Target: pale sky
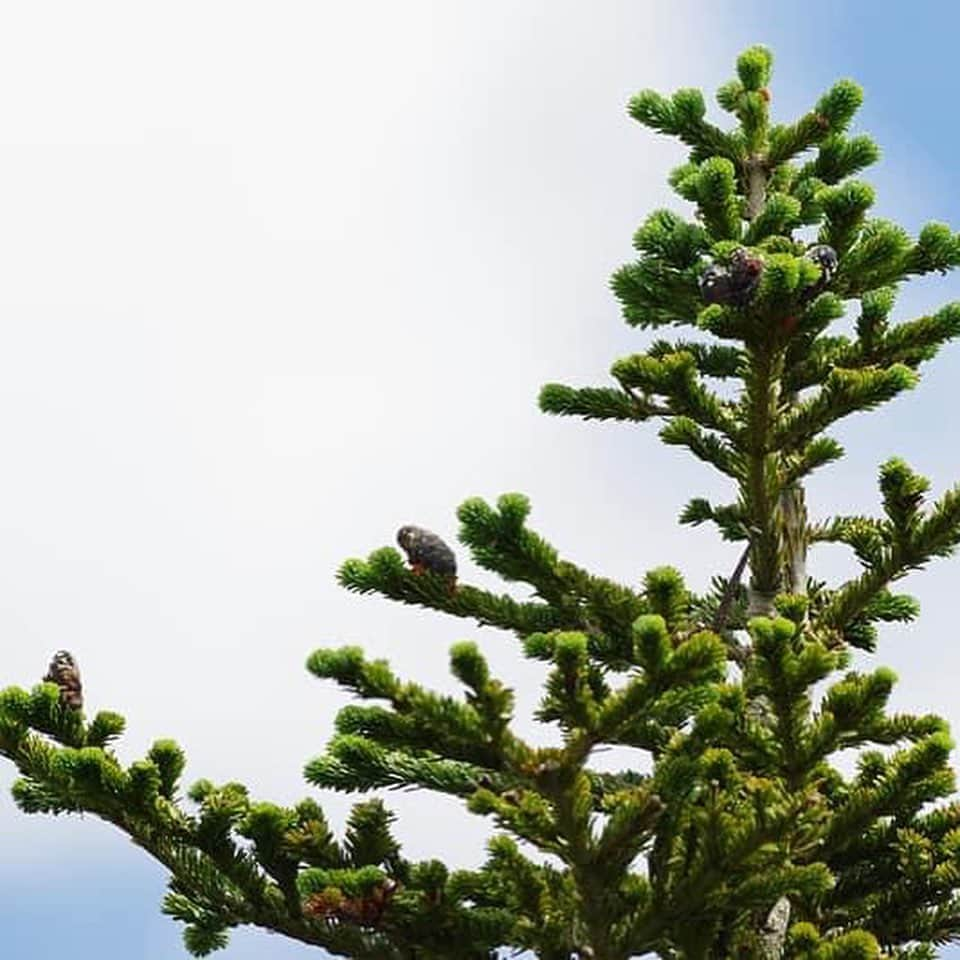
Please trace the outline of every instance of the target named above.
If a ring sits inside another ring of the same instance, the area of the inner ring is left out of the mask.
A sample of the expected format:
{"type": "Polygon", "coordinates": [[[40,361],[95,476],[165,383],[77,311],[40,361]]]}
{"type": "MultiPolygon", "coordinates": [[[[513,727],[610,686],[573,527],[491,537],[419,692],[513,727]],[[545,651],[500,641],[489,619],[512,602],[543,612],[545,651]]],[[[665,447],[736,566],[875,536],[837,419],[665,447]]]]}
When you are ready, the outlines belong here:
{"type": "MultiPolygon", "coordinates": [[[[134,760],[158,737],[175,737],[190,758],[186,779],[243,780],[257,797],[286,803],[317,792],[302,780],[303,763],[321,752],[344,696],[303,669],[315,647],[359,643],[407,677],[450,691],[445,652],[455,640],[477,639],[498,674],[515,685],[526,732],[544,671],[519,659],[514,638],[470,623],[347,593],[333,582],[339,562],[391,542],[401,523],[421,523],[453,541],[459,502],[519,489],[534,501],[532,524],[568,556],[600,574],[635,583],[648,567],[674,563],[698,589],[737,558],[710,530],[678,528],[675,517],[688,497],[727,492],[705,467],[657,441],[654,427],[599,426],[539,415],[535,398],[542,382],[605,383],[610,363],[649,340],[623,324],[606,280],[631,255],[630,236],[653,206],[676,205],[665,179],[684,151],[630,121],[623,105],[637,89],[700,86],[711,96],[745,45],[766,41],[778,56],[773,87],[777,115],[790,120],[837,78],[851,74],[868,88],[861,129],[878,135],[886,159],[875,175],[881,211],[914,230],[927,219],[960,220],[953,168],[957,133],[944,130],[938,104],[957,102],[948,62],[918,52],[948,33],[935,12],[862,20],[863,3],[834,14],[819,0],[796,12],[772,12],[756,3],[662,2],[196,2],[0,4],[0,443],[4,452],[0,504],[0,685],[35,683],[56,648],[74,650],[82,667],[89,710],[116,709],[129,720],[120,754],[134,760]],[[908,77],[893,77],[879,54],[905,35],[917,55],[908,77]],[[876,57],[853,53],[842,31],[870,30],[876,57]]],[[[184,957],[178,925],[158,914],[164,875],[123,837],[93,821],[21,816],[9,798],[10,765],[0,765],[0,928],[12,959],[42,960],[68,937],[73,960],[184,957]]],[[[840,431],[851,456],[810,486],[814,513],[876,509],[876,465],[896,452],[933,477],[938,490],[960,478],[953,391],[960,365],[955,346],[915,394],[840,431]]],[[[960,717],[946,681],[960,666],[951,626],[958,559],[909,582],[925,608],[917,627],[890,631],[873,663],[891,663],[901,676],[897,707],[960,717]]],[[[390,795],[407,855],[479,863],[489,825],[430,795],[390,795]]],[[[261,933],[237,933],[223,960],[318,956],[261,933]]],[[[917,284],[903,300],[903,320],[960,295],[957,279],[917,284]]],[[[835,554],[814,557],[812,573],[839,574],[852,567],[835,554]]],[[[490,584],[460,550],[462,579],[490,584]]],[[[321,798],[338,825],[349,800],[321,798]]]]}

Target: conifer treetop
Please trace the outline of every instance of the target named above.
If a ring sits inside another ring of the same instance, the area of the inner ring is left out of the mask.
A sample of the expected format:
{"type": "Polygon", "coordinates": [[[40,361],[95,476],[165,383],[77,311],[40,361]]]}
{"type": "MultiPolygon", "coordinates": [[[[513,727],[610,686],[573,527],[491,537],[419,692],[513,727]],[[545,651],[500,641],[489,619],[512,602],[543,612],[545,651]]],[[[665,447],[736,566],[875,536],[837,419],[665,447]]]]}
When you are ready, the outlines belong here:
{"type": "Polygon", "coordinates": [[[478,644],[461,640],[448,653],[460,696],[432,692],[354,646],[317,650],[308,657],[308,671],[353,693],[323,753],[305,764],[306,780],[324,790],[366,793],[410,788],[449,795],[496,826],[485,863],[471,871],[404,859],[380,797],[359,801],[338,841],[313,798],[289,808],[252,799],[242,784],[199,782],[182,797],[183,752],[171,741],[159,741],[143,759],[124,766],[112,750],[124,720],[106,711],[89,718],[52,682],[0,692],[0,752],[19,767],[15,800],[25,813],[93,813],[124,831],[171,872],[165,911],[184,923],[186,948],[201,957],[223,946],[230,928],[249,923],[351,958],[495,960],[503,948],[530,951],[541,960],[622,960],[650,953],[671,960],[747,957],[809,960],[924,960],[938,944],[960,939],[960,803],[944,802],[954,790],[949,729],[940,717],[893,714],[887,708],[896,678],[890,670],[851,671],[851,647],[874,648],[879,624],[914,620],[918,605],[891,585],[960,544],[960,489],[928,501],[929,483],[897,457],[880,467],[878,513],[809,520],[802,489],[805,477],[843,455],[827,431],[842,418],[878,407],[918,383],[920,367],[960,333],[960,304],[917,319],[892,320],[899,284],[960,264],[960,237],[934,223],[913,238],[888,221],[870,218],[874,191],[855,177],[879,156],[870,138],[848,133],[862,96],[854,82],[840,81],[794,124],[771,123],[770,52],[753,46],[737,60],[737,77],[719,89],[718,104],[736,121],[729,131],[709,122],[700,91],[641,92],[628,105],[634,119],[689,146],[689,159],[669,180],[693,215],[658,209],[633,237],[637,258],[611,280],[628,324],[644,329],[688,326],[690,339],[666,337],[611,365],[612,383],[595,387],[545,386],[539,400],[545,412],[629,423],[660,419],[662,441],[684,447],[732,482],[730,503],[691,498],[680,520],[713,526],[745,549],[736,570],[698,595],[672,567],[657,567],[624,584],[584,569],[530,525],[531,504],[521,493],[466,500],[459,509],[459,540],[475,564],[506,583],[505,593],[476,587],[440,538],[418,528],[400,539],[413,566],[391,545],[342,564],[338,579],[348,589],[434,610],[508,632],[546,673],[536,718],[555,731],[554,746],[538,746],[517,733],[509,679],[494,676],[478,644]],[[806,551],[817,541],[849,545],[862,569],[858,577],[832,585],[806,577],[806,551]],[[613,773],[596,762],[609,747],[638,761],[613,773]],[[844,750],[859,756],[853,775],[834,763],[844,750]],[[831,324],[851,314],[856,334],[831,333],[831,324]]]}

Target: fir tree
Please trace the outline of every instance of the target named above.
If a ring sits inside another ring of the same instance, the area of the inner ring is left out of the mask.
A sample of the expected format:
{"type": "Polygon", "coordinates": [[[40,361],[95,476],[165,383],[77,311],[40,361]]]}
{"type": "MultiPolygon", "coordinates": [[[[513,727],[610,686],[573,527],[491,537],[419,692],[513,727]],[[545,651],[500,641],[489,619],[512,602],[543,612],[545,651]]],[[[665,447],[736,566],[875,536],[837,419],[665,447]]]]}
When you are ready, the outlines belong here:
{"type": "Polygon", "coordinates": [[[757,46],[739,56],[736,79],[719,89],[718,103],[737,120],[730,132],[709,123],[700,92],[641,93],[629,102],[634,119],[689,146],[689,159],[669,180],[694,215],[656,210],[635,233],[636,259],[612,278],[628,324],[644,329],[690,326],[693,339],[671,336],[613,364],[610,386],[545,386],[539,402],[548,413],[630,422],[661,421],[660,439],[683,447],[731,480],[730,503],[691,499],[681,521],[711,524],[743,550],[736,569],[696,596],[674,568],[651,569],[637,585],[617,583],[577,567],[528,524],[530,504],[519,494],[466,502],[459,508],[460,539],[476,563],[517,587],[503,596],[457,581],[441,544],[410,569],[392,546],[342,565],[342,585],[509,630],[548,671],[537,719],[560,730],[560,746],[535,748],[512,730],[513,694],[471,642],[454,645],[449,660],[463,697],[434,694],[352,647],[313,652],[307,668],[354,693],[358,702],[343,709],[325,753],[305,766],[314,786],[354,793],[412,787],[453,795],[499,828],[481,869],[456,871],[440,861],[408,862],[391,832],[392,816],[378,798],[358,802],[339,840],[312,798],[290,809],[252,798],[241,784],[200,782],[181,796],[182,751],[173,741],[158,741],[143,759],[124,767],[110,747],[125,725],[115,713],[84,716],[78,677],[55,671],[31,692],[13,686],[0,694],[0,749],[22,772],[13,795],[25,813],[91,813],[117,826],[171,871],[164,911],[184,923],[186,949],[200,957],[224,945],[230,928],[249,923],[352,958],[482,960],[504,947],[528,950],[543,960],[619,960],[650,953],[666,958],[787,957],[807,960],[932,957],[935,946],[960,936],[960,804],[952,803],[951,739],[943,719],[890,714],[891,671],[852,672],[851,649],[873,650],[879,624],[914,620],[918,605],[893,583],[960,543],[960,489],[929,501],[927,481],[898,458],[882,464],[878,513],[810,520],[803,496],[804,479],[843,454],[827,432],[838,420],[880,405],[918,384],[919,368],[960,332],[960,303],[910,321],[891,319],[901,282],[960,264],[960,237],[934,222],[913,238],[895,224],[869,216],[874,191],[855,176],[878,158],[871,139],[847,133],[862,96],[853,82],[839,82],[793,125],[769,121],[771,54],[757,46]],[[846,582],[827,584],[807,577],[806,552],[817,541],[849,545],[863,571],[846,582]],[[598,773],[590,760],[604,746],[628,746],[650,757],[643,770],[598,773]],[[860,752],[855,774],[845,776],[831,761],[851,748],[860,752]],[[852,309],[855,333],[829,332],[852,309]]]}

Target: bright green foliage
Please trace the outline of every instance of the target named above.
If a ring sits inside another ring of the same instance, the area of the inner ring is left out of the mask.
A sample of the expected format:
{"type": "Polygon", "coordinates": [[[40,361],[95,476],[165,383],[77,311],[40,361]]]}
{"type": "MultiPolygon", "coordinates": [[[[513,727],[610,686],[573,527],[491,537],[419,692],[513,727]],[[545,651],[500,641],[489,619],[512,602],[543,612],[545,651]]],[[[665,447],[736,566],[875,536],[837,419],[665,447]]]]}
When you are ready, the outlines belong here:
{"type": "Polygon", "coordinates": [[[336,841],[318,805],[309,798],[291,809],[252,800],[243,785],[199,782],[189,790],[190,806],[177,799],[184,755],[172,741],[157,741],[144,759],[124,767],[110,749],[86,745],[107,726],[122,727],[120,717],[100,715],[91,722],[58,704],[56,687],[44,683],[29,693],[14,687],[0,693],[0,751],[15,762],[24,776],[14,784],[14,798],[24,812],[92,813],[117,826],[171,871],[170,889],[162,909],[185,924],[184,943],[190,952],[199,957],[225,946],[229,928],[250,923],[344,955],[372,960],[405,960],[411,956],[411,944],[419,944],[433,957],[489,960],[489,949],[461,950],[455,944],[471,942],[478,930],[484,943],[510,939],[511,920],[498,905],[464,907],[470,885],[495,884],[485,871],[461,876],[438,874],[431,863],[417,864],[402,859],[390,829],[393,818],[377,799],[354,806],[343,841],[336,841]]]}
{"type": "Polygon", "coordinates": [[[124,723],[113,713],[86,720],[61,706],[55,685],[0,693],[0,749],[23,773],[13,792],[25,812],[91,812],[117,825],[172,871],[165,911],[186,924],[185,946],[198,956],[219,948],[234,925],[254,924],[353,958],[493,960],[500,948],[529,950],[542,960],[623,960],[644,954],[687,960],[779,956],[801,960],[927,960],[936,945],[960,937],[960,804],[942,804],[954,789],[949,731],[941,718],[890,714],[891,671],[851,672],[851,647],[874,649],[880,623],[909,622],[919,613],[914,599],[891,591],[892,583],[960,545],[960,488],[928,499],[928,483],[899,458],[882,465],[877,514],[809,520],[801,484],[844,452],[827,431],[842,418],[878,407],[919,383],[919,368],[960,332],[960,303],[914,320],[893,321],[897,286],[907,278],[960,266],[960,237],[934,222],[913,239],[896,225],[870,216],[874,190],[854,178],[879,157],[872,140],[847,133],[862,97],[854,82],[838,82],[795,124],[771,122],[771,53],[757,46],[739,56],[736,78],[719,89],[718,103],[737,120],[732,131],[710,124],[701,92],[639,93],[628,105],[633,118],[690,146],[689,160],[669,176],[678,196],[694,207],[692,222],[670,209],[653,212],[633,237],[637,257],[611,279],[627,322],[641,329],[688,326],[687,339],[660,339],[611,365],[612,384],[596,387],[545,386],[539,402],[550,413],[629,422],[663,419],[660,437],[719,471],[734,488],[726,505],[693,497],[680,518],[687,524],[711,523],[745,550],[736,570],[697,596],[672,567],[656,568],[626,585],[592,574],[568,560],[529,524],[530,503],[519,493],[461,504],[459,538],[474,562],[512,586],[503,595],[411,568],[391,546],[342,564],[342,585],[507,630],[546,673],[536,718],[557,730],[556,746],[535,746],[514,732],[514,692],[490,670],[477,644],[461,641],[450,650],[450,669],[464,689],[459,697],[433,693],[351,647],[313,652],[307,669],[353,693],[323,754],[306,764],[305,777],[318,788],[350,792],[410,788],[446,793],[498,827],[482,869],[453,872],[442,862],[408,863],[391,832],[392,816],[377,798],[355,805],[342,841],[335,839],[314,800],[289,808],[252,800],[243,785],[200,782],[179,800],[183,754],[165,740],[126,768],[109,749],[124,723]],[[741,302],[704,304],[698,282],[708,264],[730,265],[740,247],[763,266],[757,289],[741,302]],[[816,541],[847,544],[862,567],[859,576],[835,585],[807,579],[805,554],[816,541]],[[594,757],[612,747],[634,763],[620,772],[600,771],[594,757]],[[806,254],[815,239],[838,253],[835,275],[806,254]],[[857,752],[856,770],[847,776],[832,763],[843,750],[857,752]],[[855,334],[830,332],[851,309],[855,334]],[[790,917],[778,934],[772,909],[786,904],[790,917]]]}

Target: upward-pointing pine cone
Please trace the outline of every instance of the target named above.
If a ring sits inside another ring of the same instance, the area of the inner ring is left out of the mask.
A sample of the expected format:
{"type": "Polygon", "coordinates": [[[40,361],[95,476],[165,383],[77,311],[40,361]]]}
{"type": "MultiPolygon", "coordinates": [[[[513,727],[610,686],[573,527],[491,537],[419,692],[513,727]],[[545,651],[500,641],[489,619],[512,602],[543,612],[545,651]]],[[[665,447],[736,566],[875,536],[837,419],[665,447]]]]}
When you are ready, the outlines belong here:
{"type": "Polygon", "coordinates": [[[699,289],[705,303],[743,308],[750,302],[759,284],[763,269],[763,261],[753,256],[743,247],[733,251],[728,265],[710,264],[699,279],[699,289]]]}
{"type": "Polygon", "coordinates": [[[83,705],[82,685],[78,666],[73,656],[67,650],[59,650],[53,657],[49,666],[47,675],[43,678],[44,682],[56,683],[60,689],[60,702],[65,706],[74,710],[81,710],[83,705]]]}
{"type": "Polygon", "coordinates": [[[805,257],[818,265],[821,271],[820,276],[815,283],[803,290],[800,296],[801,303],[805,304],[810,302],[822,292],[832,281],[837,271],[839,263],[837,252],[830,246],[825,244],[818,244],[806,251],[805,257]]]}
{"type": "Polygon", "coordinates": [[[416,526],[407,525],[400,528],[397,534],[397,541],[406,554],[414,572],[418,574],[429,571],[455,580],[457,571],[455,554],[447,544],[434,533],[416,526]]]}

